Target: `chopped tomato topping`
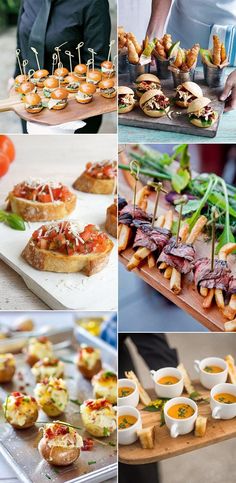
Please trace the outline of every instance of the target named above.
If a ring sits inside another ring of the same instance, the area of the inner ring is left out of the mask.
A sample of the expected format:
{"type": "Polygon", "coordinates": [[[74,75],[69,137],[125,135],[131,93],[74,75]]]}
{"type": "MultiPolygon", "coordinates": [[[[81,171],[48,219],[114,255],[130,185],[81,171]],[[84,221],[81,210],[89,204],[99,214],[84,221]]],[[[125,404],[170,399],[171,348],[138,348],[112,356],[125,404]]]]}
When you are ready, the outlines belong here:
{"type": "Polygon", "coordinates": [[[35,183],[32,185],[25,183],[27,182],[23,182],[16,185],[13,190],[13,195],[16,197],[23,198],[28,200],[35,201],[43,203],[47,203],[55,201],[62,201],[64,202],[70,200],[71,196],[71,193],[67,187],[61,184],[59,184],[57,188],[50,186],[50,183],[44,183],[46,184],[38,183],[40,184],[35,183]]]}
{"type": "Polygon", "coordinates": [[[49,439],[51,439],[58,436],[62,436],[68,434],[69,432],[69,427],[59,424],[54,424],[53,426],[49,426],[45,431],[46,437],[49,439]]]}
{"type": "Polygon", "coordinates": [[[94,445],[94,441],[90,438],[85,438],[83,441],[83,446],[81,448],[82,451],[88,451],[92,450],[94,445]]]}
{"type": "Polygon", "coordinates": [[[41,336],[37,338],[38,342],[41,342],[39,343],[44,344],[48,342],[48,338],[45,336],[41,336]]]}
{"type": "Polygon", "coordinates": [[[99,400],[86,400],[84,404],[90,408],[92,410],[98,410],[104,408],[110,408],[111,406],[111,404],[105,399],[101,399],[99,400]]]}
{"type": "Polygon", "coordinates": [[[86,164],[86,173],[90,175],[92,177],[102,179],[111,179],[115,177],[116,175],[116,162],[114,161],[102,161],[104,162],[96,163],[92,163],[90,162],[86,164]]]}
{"type": "Polygon", "coordinates": [[[101,232],[93,225],[87,225],[82,232],[79,233],[78,227],[69,222],[62,222],[53,227],[54,226],[48,227],[44,225],[33,233],[32,238],[36,243],[39,248],[49,250],[56,251],[70,256],[76,253],[88,254],[92,252],[96,253],[100,253],[106,250],[107,247],[108,237],[105,233],[101,232]]]}

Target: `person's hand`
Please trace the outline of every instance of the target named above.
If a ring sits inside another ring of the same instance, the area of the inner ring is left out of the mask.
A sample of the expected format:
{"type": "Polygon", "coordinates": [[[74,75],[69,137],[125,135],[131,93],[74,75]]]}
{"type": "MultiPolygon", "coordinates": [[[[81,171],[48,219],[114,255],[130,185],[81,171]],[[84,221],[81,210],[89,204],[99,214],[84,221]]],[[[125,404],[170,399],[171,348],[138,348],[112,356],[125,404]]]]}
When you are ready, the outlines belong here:
{"type": "Polygon", "coordinates": [[[227,112],[236,109],[236,71],[235,69],[228,77],[226,81],[224,89],[221,95],[220,96],[220,100],[222,101],[226,101],[224,112],[227,112]]]}
{"type": "Polygon", "coordinates": [[[9,93],[14,84],[14,78],[13,77],[9,79],[8,78],[7,89],[9,93]]]}

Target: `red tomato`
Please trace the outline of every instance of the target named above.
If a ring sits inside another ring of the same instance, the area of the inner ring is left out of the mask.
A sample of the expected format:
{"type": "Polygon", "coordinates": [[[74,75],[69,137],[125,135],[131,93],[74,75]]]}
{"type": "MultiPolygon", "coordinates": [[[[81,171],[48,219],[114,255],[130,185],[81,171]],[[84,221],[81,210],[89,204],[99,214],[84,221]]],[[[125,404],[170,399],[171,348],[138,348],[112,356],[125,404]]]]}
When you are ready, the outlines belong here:
{"type": "Polygon", "coordinates": [[[47,203],[53,201],[51,200],[51,196],[50,194],[42,193],[38,195],[38,201],[43,203],[47,203]]]}
{"type": "Polygon", "coordinates": [[[4,176],[7,172],[9,168],[10,162],[9,158],[8,157],[5,153],[0,151],[0,177],[4,176]]]}
{"type": "Polygon", "coordinates": [[[9,137],[5,135],[0,135],[0,150],[8,156],[10,162],[12,162],[15,158],[15,148],[13,143],[9,137]]]}

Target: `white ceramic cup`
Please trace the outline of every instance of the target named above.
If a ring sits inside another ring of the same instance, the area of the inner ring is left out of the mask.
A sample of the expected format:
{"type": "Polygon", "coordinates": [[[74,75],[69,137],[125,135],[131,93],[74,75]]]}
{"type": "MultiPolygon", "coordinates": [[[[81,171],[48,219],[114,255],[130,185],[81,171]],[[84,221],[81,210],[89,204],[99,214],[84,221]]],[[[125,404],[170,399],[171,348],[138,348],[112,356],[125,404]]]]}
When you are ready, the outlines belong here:
{"type": "Polygon", "coordinates": [[[118,427],[118,443],[122,445],[127,445],[132,444],[138,439],[137,432],[137,431],[142,429],[142,424],[141,417],[139,412],[135,407],[131,406],[121,406],[119,407],[118,408],[118,412],[117,416],[130,415],[136,417],[137,419],[136,423],[128,428],[124,429],[119,429],[118,427]]]}
{"type": "Polygon", "coordinates": [[[136,382],[128,379],[123,378],[125,379],[119,379],[118,382],[118,388],[123,387],[129,387],[133,389],[132,393],[124,397],[118,397],[118,406],[130,406],[137,407],[137,406],[139,402],[139,393],[138,388],[136,382]]]}
{"type": "Polygon", "coordinates": [[[196,360],[194,362],[194,366],[195,370],[199,376],[200,381],[203,387],[208,389],[212,389],[216,384],[225,383],[227,379],[228,372],[228,368],[227,364],[223,359],[215,357],[210,357],[200,360],[202,361],[196,360]],[[209,373],[204,370],[205,366],[215,365],[223,369],[223,371],[218,373],[209,373]]]}
{"type": "Polygon", "coordinates": [[[212,415],[213,419],[231,419],[235,417],[236,417],[236,403],[229,404],[223,403],[220,402],[215,399],[214,400],[214,396],[220,393],[227,393],[236,396],[236,384],[227,383],[223,383],[215,386],[214,387],[211,391],[210,396],[210,406],[212,411],[212,415]]]}
{"type": "Polygon", "coordinates": [[[154,388],[156,393],[158,397],[163,398],[172,398],[180,396],[182,394],[184,386],[184,381],[181,372],[177,369],[173,367],[167,367],[157,370],[158,371],[151,370],[150,373],[153,380],[154,388]],[[157,381],[163,377],[165,377],[166,376],[173,376],[179,379],[179,381],[175,384],[168,385],[160,384],[157,381]]]}
{"type": "Polygon", "coordinates": [[[196,403],[192,400],[188,398],[184,397],[178,397],[172,399],[165,404],[164,409],[164,416],[165,422],[170,432],[171,437],[174,438],[178,437],[179,435],[183,435],[189,433],[193,431],[198,414],[198,408],[196,403]],[[169,408],[177,404],[187,404],[193,408],[194,414],[188,418],[180,419],[176,419],[172,417],[168,414],[169,408]]]}

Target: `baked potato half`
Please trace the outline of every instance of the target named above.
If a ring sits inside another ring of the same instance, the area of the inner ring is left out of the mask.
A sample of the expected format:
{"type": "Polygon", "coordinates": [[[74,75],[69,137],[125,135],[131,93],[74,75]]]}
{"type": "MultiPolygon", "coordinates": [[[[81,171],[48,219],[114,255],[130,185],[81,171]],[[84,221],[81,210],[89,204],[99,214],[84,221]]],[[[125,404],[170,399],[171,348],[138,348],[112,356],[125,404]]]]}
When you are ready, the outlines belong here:
{"type": "Polygon", "coordinates": [[[10,382],[12,379],[15,373],[16,368],[14,355],[10,353],[5,353],[7,354],[0,354],[0,384],[10,382]]]}
{"type": "Polygon", "coordinates": [[[44,426],[43,431],[43,436],[39,443],[38,448],[41,455],[49,464],[57,466],[67,466],[75,462],[80,455],[80,449],[83,445],[83,441],[82,438],[77,431],[73,428],[58,422],[53,422],[44,426]]]}
{"type": "Polygon", "coordinates": [[[40,360],[44,359],[45,358],[52,358],[54,357],[53,350],[53,346],[51,342],[47,337],[43,336],[36,338],[30,338],[29,341],[28,345],[25,350],[26,358],[26,362],[32,367],[40,360]]]}
{"type": "Polygon", "coordinates": [[[101,371],[102,367],[101,359],[100,350],[95,348],[86,346],[87,347],[80,347],[76,360],[76,363],[78,368],[81,373],[86,379],[91,380],[94,375],[101,371]]]}
{"type": "Polygon", "coordinates": [[[64,363],[58,359],[56,358],[45,358],[37,362],[34,365],[31,370],[36,380],[36,382],[40,382],[44,380],[46,378],[63,378],[64,374],[64,363]]]}
{"type": "Polygon", "coordinates": [[[98,399],[101,398],[105,398],[108,402],[112,404],[116,404],[117,400],[117,376],[114,372],[110,371],[103,370],[96,374],[93,378],[91,382],[92,382],[94,397],[98,399]]]}
{"type": "Polygon", "coordinates": [[[90,434],[96,437],[106,437],[111,435],[116,429],[116,413],[112,405],[105,398],[101,398],[96,400],[92,399],[84,401],[80,408],[81,417],[85,428],[90,434]]]}
{"type": "Polygon", "coordinates": [[[5,420],[10,424],[16,429],[25,429],[29,428],[33,426],[37,420],[38,416],[38,406],[36,401],[34,397],[18,392],[12,392],[6,399],[3,405],[5,420]]]}
{"type": "Polygon", "coordinates": [[[69,395],[66,383],[63,379],[51,378],[46,378],[40,382],[36,384],[34,391],[35,397],[40,408],[50,417],[54,417],[58,416],[64,412],[66,408],[69,399],[69,395]]]}

